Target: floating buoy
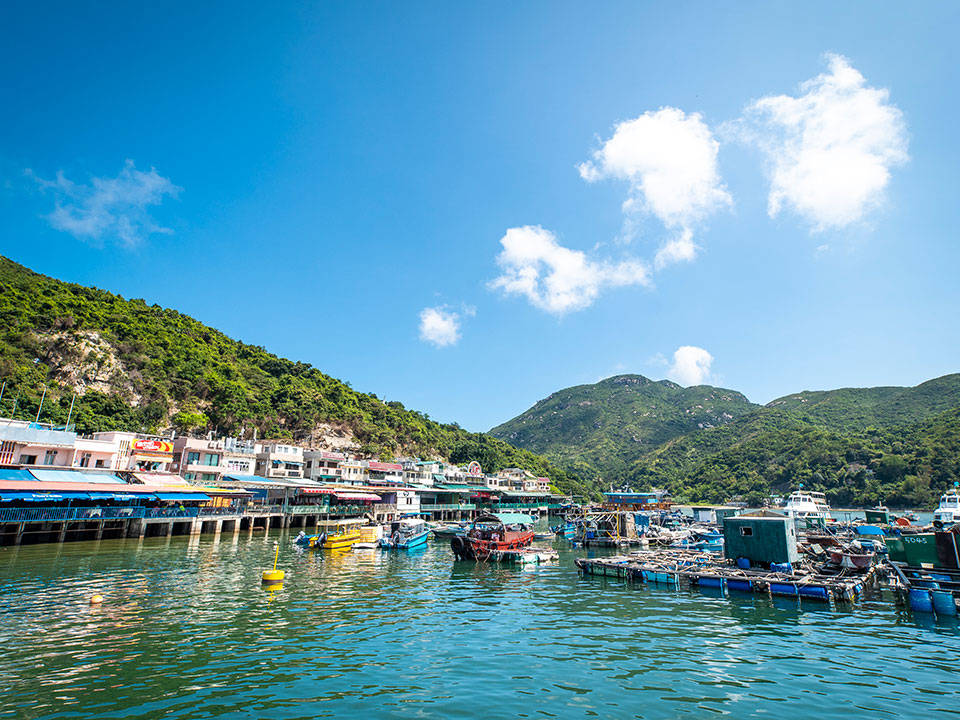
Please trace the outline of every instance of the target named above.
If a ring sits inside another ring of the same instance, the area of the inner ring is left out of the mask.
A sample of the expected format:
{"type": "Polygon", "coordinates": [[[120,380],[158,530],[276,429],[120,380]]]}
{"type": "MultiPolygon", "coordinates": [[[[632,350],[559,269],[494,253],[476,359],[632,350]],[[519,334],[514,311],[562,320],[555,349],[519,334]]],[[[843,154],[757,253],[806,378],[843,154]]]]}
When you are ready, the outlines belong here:
{"type": "Polygon", "coordinates": [[[89,601],[91,605],[101,604],[104,599],[102,595],[98,594],[94,594],[89,601]]]}
{"type": "Polygon", "coordinates": [[[274,566],[272,570],[266,570],[262,572],[262,584],[270,584],[279,583],[283,581],[285,574],[283,570],[277,570],[277,564],[279,552],[279,543],[275,541],[276,553],[274,566]]]}

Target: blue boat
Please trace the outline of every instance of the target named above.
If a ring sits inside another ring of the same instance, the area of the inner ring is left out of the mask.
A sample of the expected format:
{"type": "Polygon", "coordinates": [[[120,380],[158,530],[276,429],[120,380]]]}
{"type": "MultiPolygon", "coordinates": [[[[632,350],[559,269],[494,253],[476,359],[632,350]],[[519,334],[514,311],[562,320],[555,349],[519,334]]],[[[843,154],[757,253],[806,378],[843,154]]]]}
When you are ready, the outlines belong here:
{"type": "Polygon", "coordinates": [[[422,546],[427,542],[431,530],[421,518],[406,518],[391,524],[391,532],[380,541],[381,547],[385,549],[408,550],[422,546]]]}
{"type": "Polygon", "coordinates": [[[577,525],[573,522],[568,520],[551,528],[551,530],[555,533],[557,537],[562,537],[566,539],[571,539],[575,536],[577,525]]]}

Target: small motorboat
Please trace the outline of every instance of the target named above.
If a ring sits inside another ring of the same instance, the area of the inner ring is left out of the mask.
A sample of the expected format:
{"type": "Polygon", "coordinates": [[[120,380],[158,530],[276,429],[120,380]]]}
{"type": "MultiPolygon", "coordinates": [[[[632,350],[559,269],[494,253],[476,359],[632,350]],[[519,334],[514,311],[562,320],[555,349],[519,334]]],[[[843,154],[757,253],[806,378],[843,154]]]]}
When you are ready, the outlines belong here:
{"type": "Polygon", "coordinates": [[[844,546],[827,548],[827,553],[831,563],[845,569],[864,571],[870,568],[874,561],[876,553],[867,549],[860,541],[856,540],[844,546]]]}
{"type": "Polygon", "coordinates": [[[419,518],[406,518],[391,524],[391,533],[380,540],[380,546],[385,549],[410,550],[425,545],[430,534],[430,530],[425,521],[419,518]]]}
{"type": "Polygon", "coordinates": [[[311,547],[317,547],[327,550],[346,550],[351,548],[361,537],[359,526],[365,523],[361,518],[350,519],[330,520],[322,524],[326,529],[318,538],[316,543],[311,547]]]}
{"type": "Polygon", "coordinates": [[[466,532],[466,528],[464,524],[456,523],[450,523],[433,527],[432,532],[436,538],[450,538],[458,536],[463,536],[466,532]]]}

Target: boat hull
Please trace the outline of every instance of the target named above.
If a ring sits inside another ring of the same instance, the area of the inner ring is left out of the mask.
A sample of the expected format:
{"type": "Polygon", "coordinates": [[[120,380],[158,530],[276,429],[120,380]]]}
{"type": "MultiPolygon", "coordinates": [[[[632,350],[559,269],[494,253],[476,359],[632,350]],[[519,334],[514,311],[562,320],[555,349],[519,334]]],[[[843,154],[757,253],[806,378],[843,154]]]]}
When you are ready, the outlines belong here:
{"type": "Polygon", "coordinates": [[[360,535],[359,531],[355,531],[327,537],[321,545],[322,549],[327,550],[349,549],[360,540],[360,535]]]}
{"type": "Polygon", "coordinates": [[[534,533],[530,531],[512,533],[502,540],[495,541],[466,537],[455,537],[451,539],[451,547],[457,560],[486,561],[504,552],[517,551],[530,546],[534,538],[534,533]]]}

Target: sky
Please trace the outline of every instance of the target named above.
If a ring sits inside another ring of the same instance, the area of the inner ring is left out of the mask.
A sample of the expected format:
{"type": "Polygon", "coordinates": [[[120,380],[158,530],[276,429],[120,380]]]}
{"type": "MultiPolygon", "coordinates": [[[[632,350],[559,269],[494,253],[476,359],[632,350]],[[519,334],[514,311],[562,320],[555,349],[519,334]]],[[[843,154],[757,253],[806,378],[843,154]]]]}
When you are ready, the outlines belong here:
{"type": "Polygon", "coordinates": [[[734,388],[758,403],[805,389],[914,384],[960,369],[958,217],[958,5],[951,3],[618,3],[223,3],[7,3],[0,17],[0,253],[41,273],[178,309],[249,344],[316,366],[356,388],[478,431],[505,421],[556,390],[622,373],[734,388]]]}

